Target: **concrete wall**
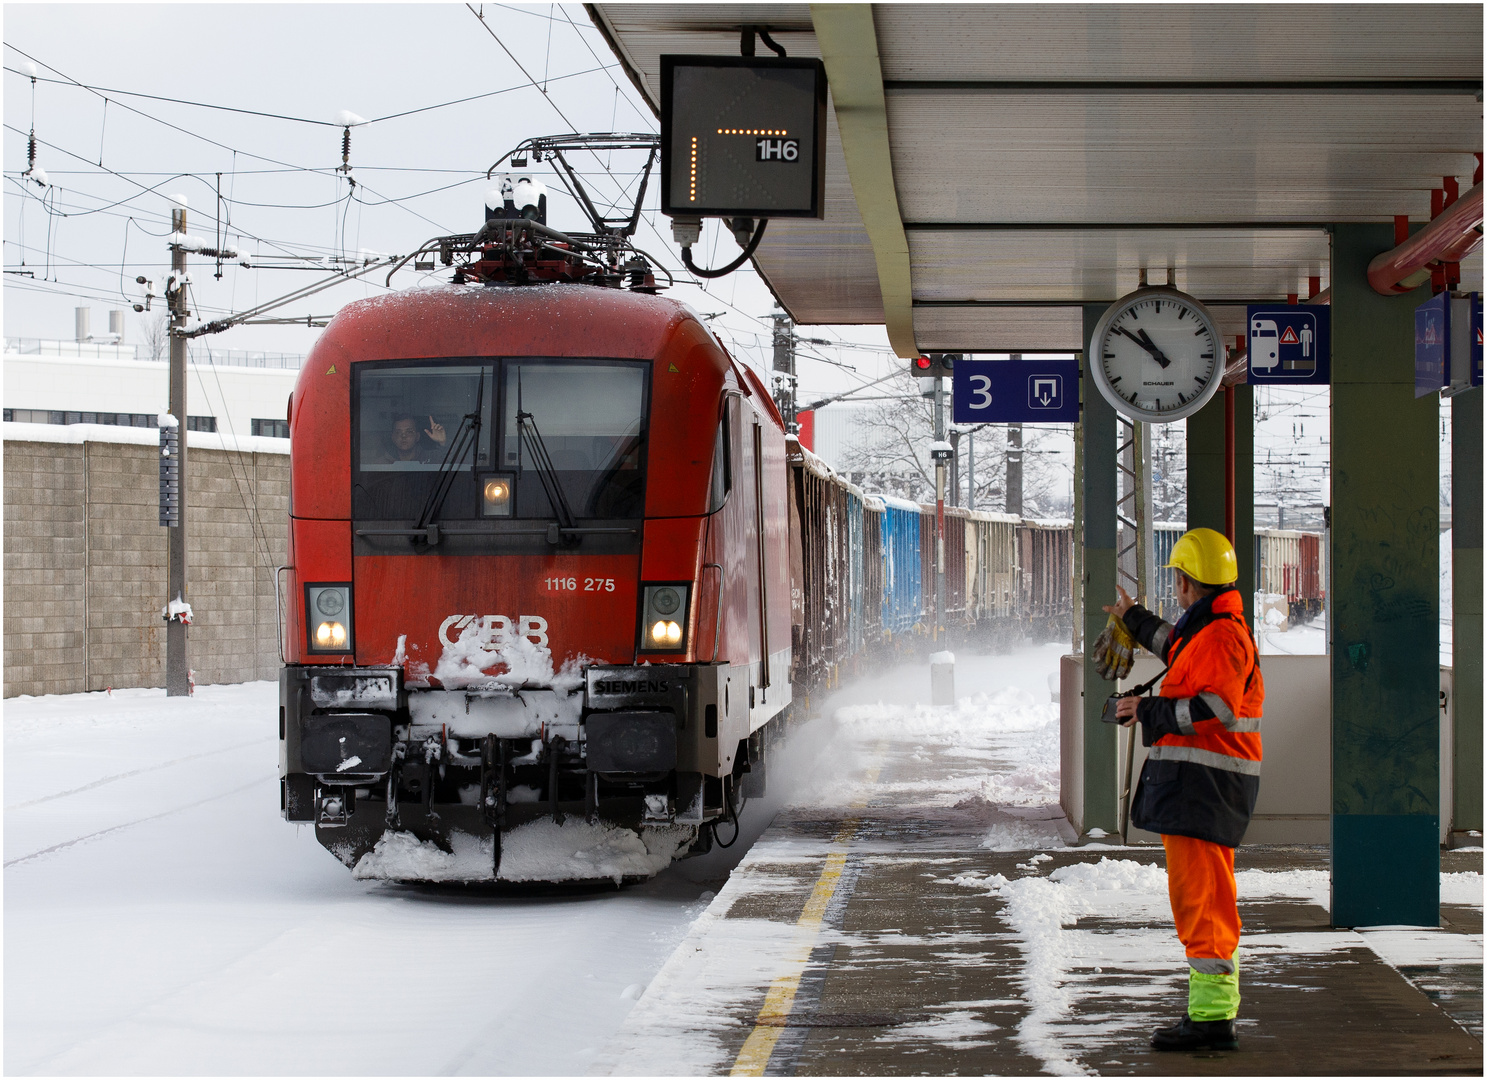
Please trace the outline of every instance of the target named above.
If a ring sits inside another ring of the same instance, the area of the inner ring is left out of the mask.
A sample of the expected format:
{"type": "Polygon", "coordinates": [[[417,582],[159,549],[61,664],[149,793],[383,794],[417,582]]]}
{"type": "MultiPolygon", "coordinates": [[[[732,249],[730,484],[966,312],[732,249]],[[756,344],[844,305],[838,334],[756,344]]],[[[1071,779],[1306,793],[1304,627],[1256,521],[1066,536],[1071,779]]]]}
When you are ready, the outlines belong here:
{"type": "MultiPolygon", "coordinates": [[[[158,452],[154,431],[130,433],[131,442],[109,441],[110,429],[79,425],[47,431],[43,425],[8,425],[4,445],[4,697],[164,685],[166,537],[158,522],[158,452]]],[[[189,596],[196,618],[188,633],[190,665],[199,684],[276,678],[279,667],[273,569],[285,561],[289,458],[284,440],[229,440],[192,434],[188,460],[189,596]]]]}

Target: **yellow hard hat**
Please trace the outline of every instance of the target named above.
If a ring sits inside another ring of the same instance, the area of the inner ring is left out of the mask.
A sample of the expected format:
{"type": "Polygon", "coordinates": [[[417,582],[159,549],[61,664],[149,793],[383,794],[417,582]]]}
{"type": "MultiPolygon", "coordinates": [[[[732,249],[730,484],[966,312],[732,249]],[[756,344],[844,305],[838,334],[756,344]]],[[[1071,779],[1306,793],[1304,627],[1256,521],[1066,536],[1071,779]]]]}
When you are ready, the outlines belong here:
{"type": "Polygon", "coordinates": [[[1239,575],[1236,555],[1233,546],[1223,534],[1209,528],[1197,528],[1184,533],[1174,544],[1166,567],[1178,569],[1196,582],[1205,585],[1223,585],[1235,582],[1239,575]]]}

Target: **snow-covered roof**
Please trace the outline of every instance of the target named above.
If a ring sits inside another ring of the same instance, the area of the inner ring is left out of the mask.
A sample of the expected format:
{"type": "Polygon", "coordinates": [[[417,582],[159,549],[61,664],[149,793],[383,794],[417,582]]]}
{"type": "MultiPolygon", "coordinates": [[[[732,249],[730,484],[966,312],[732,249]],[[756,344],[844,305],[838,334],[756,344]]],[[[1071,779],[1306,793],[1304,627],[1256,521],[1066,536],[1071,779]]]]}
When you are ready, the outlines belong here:
{"type": "Polygon", "coordinates": [[[904,510],[910,510],[918,513],[922,512],[922,507],[917,503],[911,500],[896,496],[880,493],[874,493],[874,497],[886,506],[904,510]]]}
{"type": "MultiPolygon", "coordinates": [[[[92,424],[73,424],[69,425],[6,422],[0,425],[4,443],[19,442],[67,444],[100,443],[159,446],[159,433],[156,428],[147,428],[92,424]]],[[[254,453],[289,454],[289,439],[241,435],[236,437],[223,433],[187,431],[187,449],[193,448],[254,453]]]]}

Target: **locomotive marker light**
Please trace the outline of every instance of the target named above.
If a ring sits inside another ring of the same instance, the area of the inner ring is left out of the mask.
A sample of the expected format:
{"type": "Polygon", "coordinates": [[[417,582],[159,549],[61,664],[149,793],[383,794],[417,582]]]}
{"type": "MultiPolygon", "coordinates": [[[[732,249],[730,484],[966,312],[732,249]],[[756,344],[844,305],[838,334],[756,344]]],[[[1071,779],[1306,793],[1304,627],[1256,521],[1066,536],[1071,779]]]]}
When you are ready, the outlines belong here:
{"type": "Polygon", "coordinates": [[[689,587],[686,583],[648,585],[644,587],[642,600],[643,608],[641,623],[642,633],[642,651],[680,652],[685,650],[685,628],[688,613],[689,587]]]}
{"type": "Polygon", "coordinates": [[[504,475],[486,477],[482,487],[482,517],[510,517],[512,510],[511,495],[512,487],[511,478],[504,475]]]}
{"type": "Polygon", "coordinates": [[[349,583],[317,584],[305,585],[307,615],[306,624],[309,629],[309,651],[317,653],[345,653],[353,650],[349,628],[351,621],[350,599],[351,587],[349,583]]]}
{"type": "Polygon", "coordinates": [[[661,62],[661,98],[662,212],[674,218],[727,217],[786,217],[823,218],[827,83],[823,62],[809,58],[769,58],[663,54],[661,62]]]}

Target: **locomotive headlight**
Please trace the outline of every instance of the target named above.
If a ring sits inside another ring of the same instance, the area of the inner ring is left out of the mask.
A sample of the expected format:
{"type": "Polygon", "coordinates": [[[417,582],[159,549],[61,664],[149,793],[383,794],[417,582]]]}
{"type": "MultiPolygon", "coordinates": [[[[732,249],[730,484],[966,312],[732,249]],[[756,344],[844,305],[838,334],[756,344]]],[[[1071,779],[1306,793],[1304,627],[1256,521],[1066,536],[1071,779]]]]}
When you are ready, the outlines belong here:
{"type": "Polygon", "coordinates": [[[310,584],[305,587],[307,624],[310,652],[346,652],[352,649],[350,630],[351,620],[351,586],[347,584],[310,584]]]}
{"type": "Polygon", "coordinates": [[[642,650],[675,652],[684,650],[690,588],[688,584],[644,585],[642,599],[642,650]]]}
{"type": "Polygon", "coordinates": [[[510,516],[512,511],[512,478],[504,475],[493,475],[484,479],[481,491],[482,501],[481,516],[494,517],[503,517],[510,516]]]}

